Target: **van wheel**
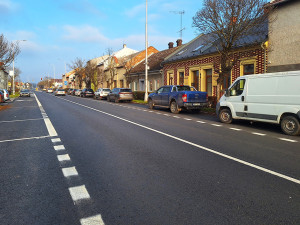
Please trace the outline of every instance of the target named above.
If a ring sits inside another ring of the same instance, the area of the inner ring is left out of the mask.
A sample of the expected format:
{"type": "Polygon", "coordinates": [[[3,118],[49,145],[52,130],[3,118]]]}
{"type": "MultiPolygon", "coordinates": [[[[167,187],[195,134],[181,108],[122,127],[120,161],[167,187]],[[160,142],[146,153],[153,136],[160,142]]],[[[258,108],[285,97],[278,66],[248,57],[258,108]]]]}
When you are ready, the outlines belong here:
{"type": "Polygon", "coordinates": [[[230,110],[228,109],[222,109],[219,114],[219,118],[222,123],[226,123],[228,124],[232,123],[232,115],[230,110]]]}
{"type": "Polygon", "coordinates": [[[296,117],[292,116],[285,116],[281,121],[281,128],[284,133],[288,135],[299,135],[300,133],[300,126],[299,121],[296,117]]]}
{"type": "Polygon", "coordinates": [[[149,99],[148,104],[149,109],[153,109],[154,108],[154,104],[152,99],[149,99]]]}
{"type": "Polygon", "coordinates": [[[177,103],[174,101],[172,101],[170,107],[170,111],[175,114],[178,114],[179,113],[179,109],[177,103]]]}

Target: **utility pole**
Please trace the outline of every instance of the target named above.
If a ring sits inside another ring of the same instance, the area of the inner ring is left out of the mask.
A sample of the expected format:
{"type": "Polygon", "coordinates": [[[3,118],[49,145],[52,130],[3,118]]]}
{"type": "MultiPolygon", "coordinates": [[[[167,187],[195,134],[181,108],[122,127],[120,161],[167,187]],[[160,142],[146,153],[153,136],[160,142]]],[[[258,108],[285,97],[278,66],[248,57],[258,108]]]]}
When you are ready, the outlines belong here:
{"type": "Polygon", "coordinates": [[[147,52],[148,44],[148,40],[147,23],[147,0],[146,1],[146,14],[145,31],[145,92],[144,101],[147,102],[148,100],[148,59],[147,52]]]}
{"type": "Polygon", "coordinates": [[[184,9],[183,11],[169,11],[176,14],[180,14],[180,30],[178,31],[180,34],[180,38],[182,41],[182,36],[183,30],[184,30],[186,29],[182,27],[182,19],[184,13],[185,13],[184,9]]]}

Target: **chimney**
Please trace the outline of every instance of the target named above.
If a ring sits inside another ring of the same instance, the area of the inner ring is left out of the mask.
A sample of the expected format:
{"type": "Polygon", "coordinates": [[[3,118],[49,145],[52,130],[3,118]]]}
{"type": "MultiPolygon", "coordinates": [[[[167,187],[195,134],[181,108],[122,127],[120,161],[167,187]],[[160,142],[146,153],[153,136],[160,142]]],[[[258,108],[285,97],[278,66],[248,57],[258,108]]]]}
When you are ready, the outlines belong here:
{"type": "Polygon", "coordinates": [[[182,45],[182,39],[179,39],[175,42],[177,43],[177,47],[182,45]]]}
{"type": "Polygon", "coordinates": [[[123,44],[123,48],[126,48],[127,47],[126,44],[123,44]]]}
{"type": "Polygon", "coordinates": [[[169,42],[168,44],[169,48],[170,49],[174,47],[174,43],[173,42],[169,42]]]}

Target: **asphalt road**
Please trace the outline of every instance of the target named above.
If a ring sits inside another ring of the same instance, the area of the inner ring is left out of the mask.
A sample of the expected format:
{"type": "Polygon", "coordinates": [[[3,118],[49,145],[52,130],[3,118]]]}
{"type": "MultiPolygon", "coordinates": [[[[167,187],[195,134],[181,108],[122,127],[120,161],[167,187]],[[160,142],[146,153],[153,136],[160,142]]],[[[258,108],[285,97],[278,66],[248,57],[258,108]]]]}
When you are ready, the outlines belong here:
{"type": "Polygon", "coordinates": [[[211,115],[185,112],[175,115],[164,109],[149,110],[146,106],[126,103],[110,103],[103,101],[67,96],[56,97],[51,94],[37,92],[35,97],[18,99],[0,112],[0,224],[173,224],[300,224],[300,137],[291,137],[282,134],[278,126],[259,123],[253,123],[238,121],[230,125],[219,123],[215,117],[211,115]]]}

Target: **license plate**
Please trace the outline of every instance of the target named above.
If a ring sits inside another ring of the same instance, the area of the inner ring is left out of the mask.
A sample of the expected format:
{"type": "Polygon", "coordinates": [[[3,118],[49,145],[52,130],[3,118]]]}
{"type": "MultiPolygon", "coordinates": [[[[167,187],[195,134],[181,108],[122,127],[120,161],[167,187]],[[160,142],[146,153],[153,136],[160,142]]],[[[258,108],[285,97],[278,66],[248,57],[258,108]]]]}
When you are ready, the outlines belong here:
{"type": "Polygon", "coordinates": [[[194,103],[193,106],[200,106],[202,104],[198,103],[194,103]]]}

